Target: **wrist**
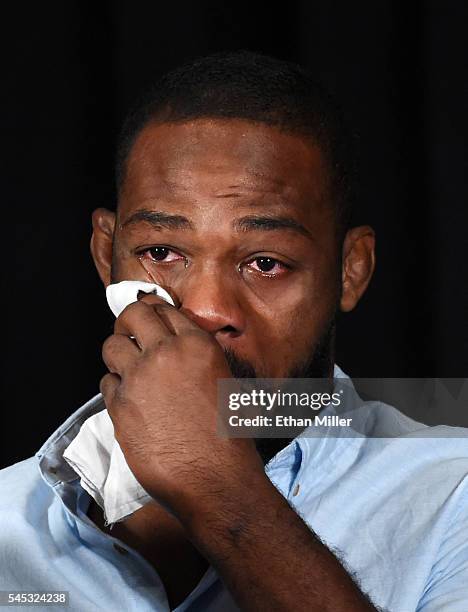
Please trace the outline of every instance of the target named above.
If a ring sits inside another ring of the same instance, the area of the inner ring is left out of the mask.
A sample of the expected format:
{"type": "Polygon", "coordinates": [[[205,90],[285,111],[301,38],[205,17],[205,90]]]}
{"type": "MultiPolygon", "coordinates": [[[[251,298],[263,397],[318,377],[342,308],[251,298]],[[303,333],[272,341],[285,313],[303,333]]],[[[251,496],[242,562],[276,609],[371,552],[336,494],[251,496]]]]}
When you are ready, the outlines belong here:
{"type": "Polygon", "coordinates": [[[199,513],[208,514],[226,504],[233,495],[237,495],[244,490],[250,480],[267,479],[265,473],[263,464],[252,440],[248,439],[217,439],[210,442],[210,449],[192,460],[179,471],[176,478],[171,478],[171,504],[173,512],[184,522],[199,513]]]}
{"type": "Polygon", "coordinates": [[[185,526],[188,536],[199,549],[212,561],[220,554],[227,553],[233,545],[237,548],[242,547],[244,540],[249,540],[254,528],[259,522],[274,506],[275,497],[280,495],[265,473],[262,463],[260,468],[256,466],[232,477],[228,480],[218,481],[209,488],[203,490],[185,506],[184,517],[180,520],[185,526]]]}

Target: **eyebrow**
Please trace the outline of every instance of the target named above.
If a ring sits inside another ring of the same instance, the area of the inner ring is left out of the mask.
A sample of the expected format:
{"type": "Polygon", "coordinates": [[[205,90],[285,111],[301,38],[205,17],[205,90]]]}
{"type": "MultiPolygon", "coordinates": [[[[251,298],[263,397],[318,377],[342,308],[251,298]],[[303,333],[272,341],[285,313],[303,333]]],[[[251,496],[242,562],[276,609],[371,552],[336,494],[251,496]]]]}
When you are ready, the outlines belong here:
{"type": "MultiPolygon", "coordinates": [[[[247,215],[233,222],[233,226],[235,230],[244,232],[253,231],[272,231],[285,229],[294,231],[310,239],[313,239],[311,232],[300,223],[291,217],[267,215],[268,216],[247,215]]],[[[160,211],[152,211],[144,209],[135,212],[121,224],[120,229],[141,222],[145,222],[150,224],[156,229],[183,230],[194,229],[192,222],[187,218],[181,215],[175,215],[160,211]]]]}
{"type": "Polygon", "coordinates": [[[271,231],[285,229],[294,231],[310,239],[313,239],[311,232],[304,226],[293,218],[285,216],[246,216],[234,222],[235,228],[242,231],[271,231]]]}
{"type": "Polygon", "coordinates": [[[163,228],[172,230],[177,229],[193,229],[193,224],[185,217],[181,215],[175,215],[158,211],[152,211],[143,209],[135,212],[119,226],[122,229],[130,225],[140,222],[145,222],[151,224],[156,229],[161,229],[163,228]]]}

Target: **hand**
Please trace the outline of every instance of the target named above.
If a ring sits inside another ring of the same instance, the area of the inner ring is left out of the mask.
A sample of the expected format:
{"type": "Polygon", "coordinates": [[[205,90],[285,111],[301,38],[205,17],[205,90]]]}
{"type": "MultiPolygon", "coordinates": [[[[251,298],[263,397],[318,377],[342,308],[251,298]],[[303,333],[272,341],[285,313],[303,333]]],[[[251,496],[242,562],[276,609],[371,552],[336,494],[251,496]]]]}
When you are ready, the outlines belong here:
{"type": "Polygon", "coordinates": [[[110,372],[101,380],[101,391],[114,426],[115,436],[135,477],[149,494],[179,517],[186,512],[200,506],[201,502],[216,496],[217,491],[234,486],[237,491],[247,470],[260,472],[264,475],[263,467],[252,439],[224,439],[217,435],[217,379],[232,377],[222,349],[216,340],[182,313],[156,296],[150,295],[128,306],[116,320],[113,335],[106,340],[103,347],[103,358],[110,372]]]}
{"type": "Polygon", "coordinates": [[[218,437],[216,433],[217,403],[217,379],[231,376],[223,351],[213,337],[200,328],[179,311],[154,296],[145,296],[142,300],[127,307],[116,321],[114,333],[103,345],[103,358],[110,371],[101,381],[101,389],[115,429],[115,435],[136,478],[147,492],[180,520],[191,540],[203,556],[215,567],[240,608],[244,610],[341,610],[354,611],[375,610],[334,556],[316,537],[267,478],[260,458],[251,439],[230,439],[218,437]]]}

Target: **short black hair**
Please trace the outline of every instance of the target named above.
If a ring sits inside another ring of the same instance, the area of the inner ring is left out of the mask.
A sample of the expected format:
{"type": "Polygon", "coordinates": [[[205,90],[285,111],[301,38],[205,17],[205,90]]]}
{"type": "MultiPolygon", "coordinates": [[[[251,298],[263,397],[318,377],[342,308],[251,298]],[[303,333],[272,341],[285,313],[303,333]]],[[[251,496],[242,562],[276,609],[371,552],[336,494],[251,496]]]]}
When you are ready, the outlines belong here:
{"type": "Polygon", "coordinates": [[[120,193],[125,177],[126,160],[139,133],[149,122],[172,123],[204,118],[243,119],[274,126],[286,132],[307,136],[319,146],[325,157],[329,170],[331,197],[336,209],[340,229],[345,231],[350,223],[354,170],[351,142],[340,111],[330,96],[306,69],[296,64],[248,51],[236,51],[219,53],[190,61],[166,74],[158,80],[140,104],[126,119],[119,137],[117,146],[116,179],[117,192],[120,193]]]}

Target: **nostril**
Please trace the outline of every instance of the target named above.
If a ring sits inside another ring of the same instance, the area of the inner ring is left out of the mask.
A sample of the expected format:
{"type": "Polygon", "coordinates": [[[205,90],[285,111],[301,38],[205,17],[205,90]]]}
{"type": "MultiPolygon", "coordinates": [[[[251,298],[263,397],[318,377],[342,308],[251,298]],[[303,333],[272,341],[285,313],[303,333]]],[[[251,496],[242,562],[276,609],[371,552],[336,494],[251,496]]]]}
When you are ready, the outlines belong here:
{"type": "Polygon", "coordinates": [[[232,325],[229,325],[225,326],[221,329],[218,331],[227,332],[237,332],[237,331],[232,325]]]}

